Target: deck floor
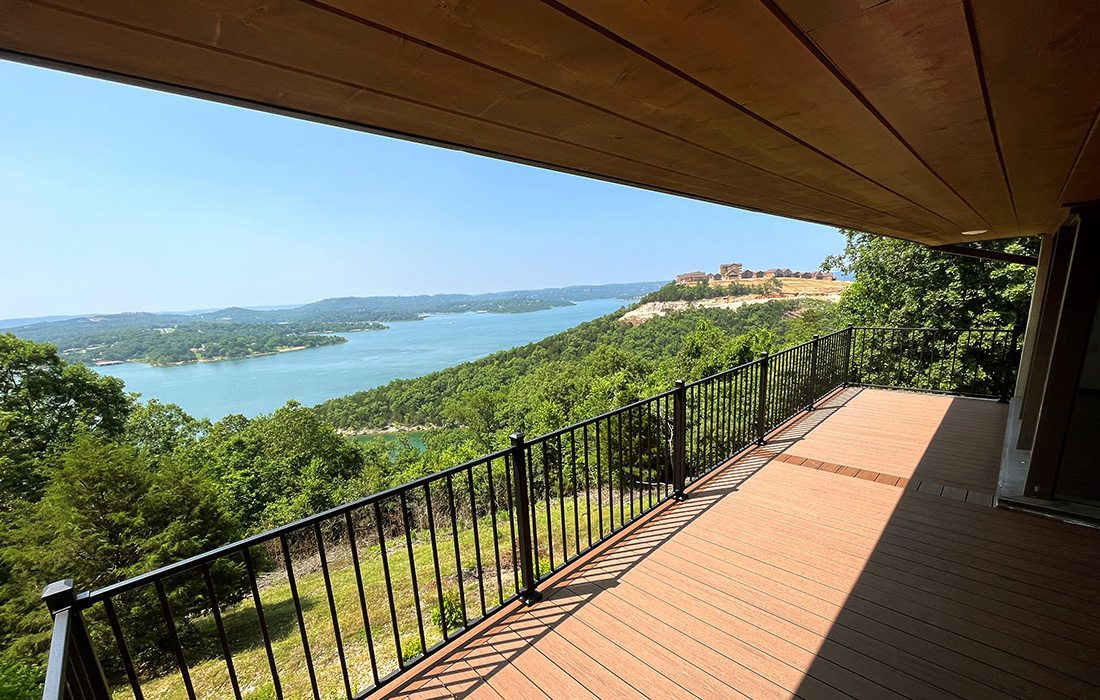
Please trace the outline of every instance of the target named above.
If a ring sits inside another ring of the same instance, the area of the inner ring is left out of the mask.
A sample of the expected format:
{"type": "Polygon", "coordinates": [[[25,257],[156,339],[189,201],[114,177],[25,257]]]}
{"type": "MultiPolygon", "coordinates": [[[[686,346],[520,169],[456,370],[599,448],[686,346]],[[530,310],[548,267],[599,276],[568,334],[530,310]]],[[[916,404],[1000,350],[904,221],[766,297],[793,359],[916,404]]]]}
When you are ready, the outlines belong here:
{"type": "Polygon", "coordinates": [[[390,697],[566,698],[789,697],[827,698],[1100,697],[1100,532],[967,500],[966,494],[992,490],[997,458],[991,445],[1004,422],[1004,407],[990,402],[894,392],[847,390],[761,447],[699,482],[685,502],[668,504],[627,534],[569,569],[544,587],[544,599],[530,608],[513,607],[386,690],[390,697]],[[941,485],[934,494],[921,484],[941,485]]]}

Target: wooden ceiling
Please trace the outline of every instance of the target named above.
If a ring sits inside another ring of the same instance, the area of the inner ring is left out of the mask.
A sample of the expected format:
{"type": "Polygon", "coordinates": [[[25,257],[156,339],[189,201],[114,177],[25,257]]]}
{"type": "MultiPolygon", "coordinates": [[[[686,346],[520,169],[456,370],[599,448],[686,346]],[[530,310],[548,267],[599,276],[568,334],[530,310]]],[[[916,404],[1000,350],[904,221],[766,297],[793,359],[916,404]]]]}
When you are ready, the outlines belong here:
{"type": "Polygon", "coordinates": [[[755,210],[937,244],[1051,232],[1065,216],[1065,204],[1100,199],[1100,2],[1090,0],[184,0],[0,0],[0,50],[10,58],[467,150],[755,210]]]}

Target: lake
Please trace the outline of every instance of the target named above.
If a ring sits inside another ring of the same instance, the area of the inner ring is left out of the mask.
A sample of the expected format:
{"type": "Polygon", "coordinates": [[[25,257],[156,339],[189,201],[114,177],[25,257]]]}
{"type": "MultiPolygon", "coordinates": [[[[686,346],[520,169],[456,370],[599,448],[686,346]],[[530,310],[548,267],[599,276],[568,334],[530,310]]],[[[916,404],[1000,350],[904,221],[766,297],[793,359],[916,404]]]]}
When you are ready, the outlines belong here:
{"type": "Polygon", "coordinates": [[[132,363],[96,368],[99,372],[124,379],[128,391],[140,392],[143,398],[178,404],[193,416],[217,419],[236,412],[250,417],[276,409],[292,398],[307,405],[388,383],[394,379],[415,377],[503,350],[533,342],[619,309],[630,302],[619,299],[586,300],[570,306],[519,314],[469,313],[430,316],[418,321],[388,323],[388,330],[339,334],[348,339],[348,343],[247,359],[162,367],[132,363]]]}

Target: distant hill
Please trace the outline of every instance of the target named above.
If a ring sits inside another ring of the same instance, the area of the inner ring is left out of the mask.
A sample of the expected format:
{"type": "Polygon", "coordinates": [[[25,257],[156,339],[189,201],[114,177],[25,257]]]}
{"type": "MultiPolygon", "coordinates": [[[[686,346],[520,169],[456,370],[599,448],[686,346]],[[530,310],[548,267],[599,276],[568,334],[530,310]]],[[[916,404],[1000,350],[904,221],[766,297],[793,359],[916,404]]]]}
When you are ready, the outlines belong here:
{"type": "Polygon", "coordinates": [[[298,306],[255,308],[232,307],[211,311],[162,313],[138,312],[67,317],[4,328],[7,332],[36,341],[54,344],[71,360],[87,362],[138,361],[160,364],[245,357],[344,341],[320,334],[382,329],[385,322],[417,320],[427,315],[465,312],[522,313],[563,306],[590,299],[640,297],[662,286],[660,282],[631,283],[497,292],[477,295],[456,294],[330,298],[298,306]]]}
{"type": "Polygon", "coordinates": [[[35,317],[29,317],[5,319],[0,319],[0,329],[14,328],[24,326],[40,323],[59,321],[83,317],[78,313],[77,315],[59,315],[35,317]]]}

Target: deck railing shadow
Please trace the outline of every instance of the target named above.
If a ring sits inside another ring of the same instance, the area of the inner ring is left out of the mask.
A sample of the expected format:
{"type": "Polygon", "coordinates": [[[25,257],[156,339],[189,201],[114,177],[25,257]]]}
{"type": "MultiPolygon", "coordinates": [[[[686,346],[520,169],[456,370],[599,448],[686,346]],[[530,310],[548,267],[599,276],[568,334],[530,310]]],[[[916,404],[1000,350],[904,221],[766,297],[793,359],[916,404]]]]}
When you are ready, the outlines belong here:
{"type": "Polygon", "coordinates": [[[959,484],[995,485],[997,461],[984,443],[995,444],[1004,425],[1004,405],[978,399],[952,398],[921,454],[906,488],[874,485],[878,488],[898,488],[897,501],[883,527],[877,519],[862,520],[854,514],[844,523],[844,540],[869,547],[865,556],[841,550],[834,539],[809,537],[808,545],[816,549],[809,561],[846,561],[855,568],[853,585],[833,585],[822,597],[839,596],[836,611],[796,693],[808,697],[839,658],[854,659],[851,670],[876,683],[882,695],[986,697],[1096,697],[1100,690],[1096,670],[1100,665],[1100,590],[1093,565],[1100,552],[1100,534],[1033,516],[991,508],[990,503],[966,498],[964,488],[943,489],[943,482],[951,483],[950,465],[959,464],[959,484]]]}
{"type": "Polygon", "coordinates": [[[596,596],[616,589],[622,577],[685,528],[738,488],[773,459],[773,455],[762,448],[755,448],[690,486],[686,500],[669,502],[613,540],[600,547],[544,585],[543,599],[531,608],[520,607],[507,613],[488,628],[464,639],[458,647],[442,654],[426,668],[418,670],[389,690],[389,694],[402,695],[414,691],[419,698],[465,697],[483,683],[511,665],[519,655],[583,610],[596,596]]]}
{"type": "Polygon", "coordinates": [[[858,387],[844,387],[825,397],[812,410],[798,416],[785,426],[777,430],[777,434],[769,438],[760,451],[774,455],[790,448],[804,439],[845,407],[861,393],[865,390],[858,387]]]}

